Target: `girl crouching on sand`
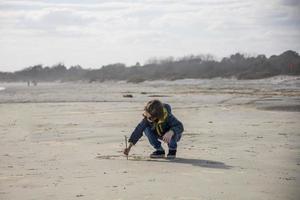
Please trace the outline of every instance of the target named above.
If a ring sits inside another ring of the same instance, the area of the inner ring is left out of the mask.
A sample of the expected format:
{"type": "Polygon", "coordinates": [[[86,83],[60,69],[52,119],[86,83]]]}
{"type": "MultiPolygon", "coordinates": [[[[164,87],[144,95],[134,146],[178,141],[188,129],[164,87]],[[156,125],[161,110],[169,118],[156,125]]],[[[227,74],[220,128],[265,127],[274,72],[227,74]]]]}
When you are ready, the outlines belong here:
{"type": "Polygon", "coordinates": [[[167,104],[162,103],[158,100],[150,100],[146,105],[144,109],[143,117],[142,121],[138,124],[132,133],[129,139],[129,147],[124,149],[124,154],[128,155],[132,146],[135,145],[142,136],[144,132],[148,139],[150,144],[156,149],[151,155],[150,153],[150,158],[165,158],[165,152],[161,145],[161,140],[168,144],[169,151],[166,159],[173,159],[176,157],[177,147],[177,143],[180,139],[182,135],[184,129],[182,124],[171,112],[171,106],[167,104]]]}

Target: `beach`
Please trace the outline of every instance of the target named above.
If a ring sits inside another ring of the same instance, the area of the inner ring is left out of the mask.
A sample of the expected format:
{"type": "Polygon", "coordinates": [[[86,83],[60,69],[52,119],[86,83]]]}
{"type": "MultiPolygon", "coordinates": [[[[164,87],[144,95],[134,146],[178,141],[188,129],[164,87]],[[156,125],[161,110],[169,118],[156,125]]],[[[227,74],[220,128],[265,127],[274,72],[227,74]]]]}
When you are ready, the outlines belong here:
{"type": "Polygon", "coordinates": [[[297,200],[300,196],[300,77],[276,77],[268,79],[252,80],[218,79],[163,81],[148,81],[137,84],[122,82],[86,83],[82,82],[70,83],[40,83],[36,86],[27,87],[26,83],[1,83],[0,102],[0,199],[10,200],[21,199],[123,199],[173,199],[177,200],[220,199],[297,200]],[[145,136],[133,147],[128,159],[121,153],[125,147],[124,136],[129,137],[134,128],[141,121],[144,104],[151,99],[158,99],[171,105],[173,114],[184,124],[185,131],[178,145],[177,159],[171,161],[167,160],[150,159],[149,155],[153,150],[145,136]]]}

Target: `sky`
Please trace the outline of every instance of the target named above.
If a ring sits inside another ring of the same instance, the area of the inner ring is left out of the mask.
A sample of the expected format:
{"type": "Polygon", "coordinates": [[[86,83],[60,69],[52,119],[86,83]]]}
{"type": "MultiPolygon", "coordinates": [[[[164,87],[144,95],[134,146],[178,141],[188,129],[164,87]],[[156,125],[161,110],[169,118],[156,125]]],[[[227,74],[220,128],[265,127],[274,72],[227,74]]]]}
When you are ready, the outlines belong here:
{"type": "Polygon", "coordinates": [[[63,62],[67,67],[74,65],[80,65],[84,68],[99,68],[104,65],[115,63],[123,63],[129,66],[139,62],[143,64],[153,58],[164,58],[169,56],[182,57],[187,55],[212,54],[218,59],[238,52],[253,55],[264,54],[268,56],[277,55],[287,50],[292,50],[300,52],[300,0],[121,0],[117,1],[111,0],[0,0],[0,71],[14,71],[38,64],[50,66],[63,62]]]}

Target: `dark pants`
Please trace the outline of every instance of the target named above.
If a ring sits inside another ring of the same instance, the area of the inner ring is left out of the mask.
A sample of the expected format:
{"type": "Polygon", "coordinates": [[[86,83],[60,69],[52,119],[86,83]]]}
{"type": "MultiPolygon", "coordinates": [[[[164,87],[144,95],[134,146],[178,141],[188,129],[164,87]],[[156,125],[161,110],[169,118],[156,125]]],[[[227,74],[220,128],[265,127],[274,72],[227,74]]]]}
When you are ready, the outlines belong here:
{"type": "MultiPolygon", "coordinates": [[[[149,127],[147,127],[144,131],[144,132],[148,139],[150,144],[157,150],[163,150],[161,143],[158,139],[161,139],[162,141],[162,137],[160,137],[149,127]]],[[[172,138],[171,139],[170,143],[168,144],[169,150],[176,150],[177,148],[177,142],[181,139],[182,133],[178,134],[174,134],[172,138]]]]}

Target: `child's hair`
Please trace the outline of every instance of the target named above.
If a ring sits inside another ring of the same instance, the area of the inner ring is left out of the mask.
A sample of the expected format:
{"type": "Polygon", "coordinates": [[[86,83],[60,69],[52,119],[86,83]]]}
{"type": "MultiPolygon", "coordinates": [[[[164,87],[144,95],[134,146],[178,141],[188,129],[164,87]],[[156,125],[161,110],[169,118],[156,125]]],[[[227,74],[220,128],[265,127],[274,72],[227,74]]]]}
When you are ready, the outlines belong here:
{"type": "Polygon", "coordinates": [[[144,110],[150,114],[152,118],[160,119],[163,118],[164,113],[163,112],[163,103],[162,105],[161,101],[154,99],[156,100],[152,100],[147,103],[144,110]]]}

